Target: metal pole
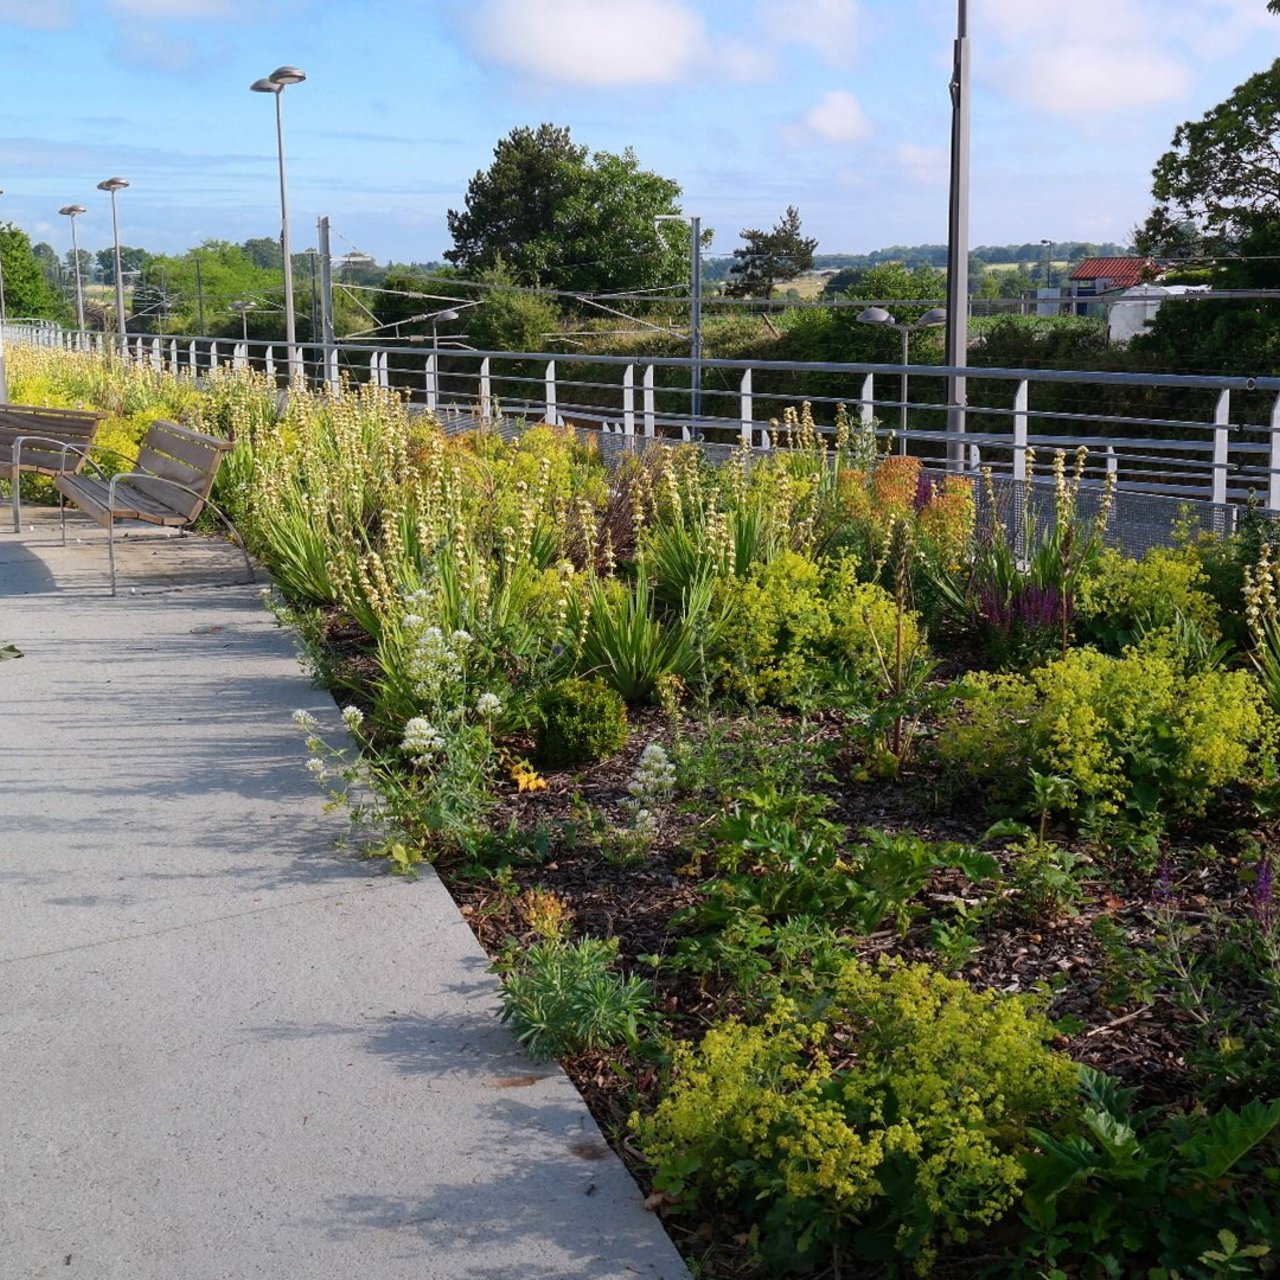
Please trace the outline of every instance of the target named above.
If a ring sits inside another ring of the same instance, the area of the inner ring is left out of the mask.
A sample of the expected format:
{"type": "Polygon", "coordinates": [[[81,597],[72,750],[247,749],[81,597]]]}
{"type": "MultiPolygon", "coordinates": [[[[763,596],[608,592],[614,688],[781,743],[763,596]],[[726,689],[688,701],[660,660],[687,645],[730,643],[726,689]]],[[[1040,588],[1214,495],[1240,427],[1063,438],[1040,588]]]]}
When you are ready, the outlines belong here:
{"type": "Polygon", "coordinates": [[[81,267],[78,250],[78,244],[76,228],[76,215],[70,215],[75,275],[77,318],[78,329],[83,332],[85,328],[81,267]]]}
{"type": "Polygon", "coordinates": [[[907,407],[909,379],[907,368],[909,361],[909,342],[911,330],[908,326],[900,326],[902,338],[902,371],[900,377],[900,416],[899,453],[906,454],[907,446],[908,412],[907,407]]]}
{"type": "Polygon", "coordinates": [[[286,340],[291,382],[297,375],[297,356],[291,250],[290,244],[281,101],[284,93],[281,88],[275,94],[282,229],[281,235],[284,275],[284,293],[286,340]]]}
{"type": "Polygon", "coordinates": [[[690,220],[691,236],[691,319],[690,342],[692,366],[691,373],[691,414],[695,425],[699,419],[702,411],[702,345],[701,322],[702,299],[701,264],[701,216],[692,216],[690,220]]]}
{"type": "Polygon", "coordinates": [[[318,248],[320,259],[322,320],[325,367],[325,379],[328,380],[333,372],[333,356],[335,341],[329,220],[327,216],[318,218],[318,248]]]}
{"type": "Polygon", "coordinates": [[[127,347],[127,337],[125,317],[124,296],[117,208],[117,194],[114,188],[110,191],[112,211],[114,257],[115,295],[119,340],[121,355],[125,354],[127,347]]]}
{"type": "MultiPolygon", "coordinates": [[[[948,254],[948,288],[945,364],[951,367],[965,367],[967,360],[969,202],[969,172],[970,92],[967,0],[958,0],[957,33],[954,48],[953,76],[950,87],[953,107],[951,144],[948,254]]],[[[948,375],[948,467],[961,471],[965,465],[964,435],[967,389],[965,376],[948,375]]]]}

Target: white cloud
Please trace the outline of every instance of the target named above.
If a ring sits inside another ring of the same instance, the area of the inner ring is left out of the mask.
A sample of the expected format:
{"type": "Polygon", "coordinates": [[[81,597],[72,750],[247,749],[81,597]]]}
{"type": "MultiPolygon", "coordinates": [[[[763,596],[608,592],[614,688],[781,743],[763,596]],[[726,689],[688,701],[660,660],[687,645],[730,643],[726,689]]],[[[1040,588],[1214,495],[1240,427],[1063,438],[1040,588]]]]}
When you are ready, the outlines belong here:
{"type": "MultiPolygon", "coordinates": [[[[1187,91],[1192,81],[1191,60],[1184,45],[1186,31],[1171,0],[1036,0],[981,0],[972,30],[986,33],[985,47],[997,49],[994,59],[981,69],[986,86],[1052,114],[1085,115],[1135,109],[1176,98],[1187,91]]],[[[1210,0],[1216,5],[1238,9],[1238,0],[1210,0]]],[[[1188,18],[1196,6],[1187,2],[1188,18]]]]}
{"type": "Polygon", "coordinates": [[[675,82],[698,70],[708,47],[703,19],[681,0],[480,0],[469,20],[473,49],[479,58],[555,83],[592,87],[632,84],[659,84],[675,82]]]}
{"type": "Polygon", "coordinates": [[[817,141],[844,144],[862,141],[870,135],[871,129],[862,108],[853,94],[844,90],[832,90],[827,93],[796,122],[784,131],[787,140],[795,144],[817,141]]]}
{"type": "Polygon", "coordinates": [[[0,0],[0,23],[8,23],[29,28],[45,30],[63,29],[73,24],[75,15],[70,0],[0,0]]]}
{"type": "Polygon", "coordinates": [[[858,51],[861,26],[858,0],[758,0],[758,14],[760,25],[770,40],[782,44],[792,44],[812,47],[831,65],[848,66],[858,51]]]}
{"type": "Polygon", "coordinates": [[[902,143],[896,148],[895,159],[899,171],[913,181],[927,185],[939,185],[947,181],[949,172],[949,153],[945,148],[926,147],[911,143],[902,143]]]}

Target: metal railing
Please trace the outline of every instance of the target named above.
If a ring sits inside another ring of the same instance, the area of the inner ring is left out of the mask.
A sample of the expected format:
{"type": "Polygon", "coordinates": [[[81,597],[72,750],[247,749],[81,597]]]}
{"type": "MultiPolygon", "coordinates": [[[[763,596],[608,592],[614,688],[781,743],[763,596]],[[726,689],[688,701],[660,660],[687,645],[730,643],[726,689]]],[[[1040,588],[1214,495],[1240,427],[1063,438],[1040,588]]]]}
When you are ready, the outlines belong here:
{"type": "MultiPolygon", "coordinates": [[[[309,385],[328,385],[336,394],[352,381],[400,388],[409,399],[445,420],[546,422],[593,431],[619,449],[662,440],[769,449],[780,444],[777,422],[786,407],[808,402],[827,432],[841,404],[858,428],[892,439],[891,447],[942,466],[955,435],[947,429],[946,378],[961,373],[969,387],[962,452],[966,471],[988,468],[1010,482],[1026,482],[1053,451],[1087,448],[1086,477],[1096,483],[1110,472],[1118,491],[1227,507],[1254,495],[1262,507],[1280,512],[1280,377],[1225,377],[830,362],[701,360],[701,413],[692,413],[693,363],[689,358],[551,353],[487,352],[441,346],[300,343],[300,366],[309,385]]],[[[120,352],[138,364],[198,379],[214,367],[258,368],[285,386],[289,366],[285,344],[171,335],[129,335],[122,351],[114,335],[65,329],[55,325],[9,323],[8,340],[81,351],[120,352]]]]}

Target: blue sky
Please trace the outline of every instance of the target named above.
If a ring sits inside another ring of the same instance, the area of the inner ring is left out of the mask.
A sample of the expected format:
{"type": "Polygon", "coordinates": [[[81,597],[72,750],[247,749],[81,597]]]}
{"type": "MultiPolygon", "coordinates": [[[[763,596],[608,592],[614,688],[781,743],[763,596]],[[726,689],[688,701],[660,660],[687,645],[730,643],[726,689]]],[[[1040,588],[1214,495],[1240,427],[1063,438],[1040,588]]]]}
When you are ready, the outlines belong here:
{"type": "MultiPolygon", "coordinates": [[[[308,82],[286,90],[284,105],[293,247],[312,246],[317,215],[333,218],[335,253],[358,247],[380,259],[429,260],[449,246],[445,210],[461,206],[467,181],[511,127],[545,121],[570,126],[577,141],[610,152],[633,146],[641,163],[681,183],[685,208],[717,231],[713,252],[731,252],[741,227],[770,226],[791,202],[827,253],[945,239],[950,57],[955,0],[0,0],[0,215],[65,251],[70,232],[57,207],[78,201],[89,209],[78,228],[82,248],[110,242],[109,200],[95,183],[117,173],[132,183],[119,197],[122,241],[156,251],[179,252],[204,240],[278,235],[274,114],[270,97],[248,92],[250,82],[287,62],[306,70],[308,82]]],[[[972,243],[1124,238],[1147,211],[1151,168],[1179,122],[1199,115],[1280,55],[1280,18],[1268,17],[1264,0],[969,0],[974,72],[972,243]]]]}

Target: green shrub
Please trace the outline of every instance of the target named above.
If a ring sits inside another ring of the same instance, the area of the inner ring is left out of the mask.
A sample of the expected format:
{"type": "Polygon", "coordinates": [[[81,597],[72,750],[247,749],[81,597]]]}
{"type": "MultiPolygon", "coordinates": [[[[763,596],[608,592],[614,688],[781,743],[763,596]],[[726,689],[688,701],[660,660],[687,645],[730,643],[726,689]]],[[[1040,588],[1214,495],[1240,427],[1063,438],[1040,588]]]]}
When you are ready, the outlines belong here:
{"type": "Polygon", "coordinates": [[[625,705],[621,697],[601,680],[571,678],[562,680],[546,688],[538,699],[536,754],[542,764],[553,766],[584,762],[591,763],[609,758],[625,745],[628,735],[628,725],[625,705]]]}
{"type": "MultiPolygon", "coordinates": [[[[788,705],[838,680],[863,690],[883,687],[893,663],[900,612],[892,595],[878,584],[857,581],[857,561],[849,557],[832,566],[788,550],[768,562],[753,565],[745,578],[721,581],[717,590],[727,619],[721,636],[719,677],[728,692],[748,700],[788,705]]],[[[902,611],[903,645],[907,654],[917,653],[923,642],[918,623],[912,611],[902,611]]]]}
{"type": "Polygon", "coordinates": [[[510,1024],[532,1058],[540,1060],[623,1043],[634,1044],[651,1005],[650,986],[638,977],[626,978],[612,971],[618,943],[586,937],[573,945],[555,938],[535,944],[524,952],[515,968],[502,976],[501,1020],[510,1024]]]}
{"type": "Polygon", "coordinates": [[[1181,664],[1158,646],[1126,649],[1122,657],[1109,657],[1091,649],[1077,649],[1025,676],[979,674],[971,679],[968,695],[943,724],[937,746],[942,758],[988,784],[1006,799],[1024,799],[1032,769],[1062,776],[1075,786],[1085,818],[1110,819],[1119,815],[1149,827],[1168,819],[1202,815],[1213,795],[1248,769],[1259,748],[1273,737],[1274,725],[1258,683],[1249,672],[1208,670],[1186,673],[1181,664]]]}
{"type": "Polygon", "coordinates": [[[1104,550],[1079,581],[1076,599],[1077,632],[1107,652],[1118,653],[1149,631],[1190,624],[1213,642],[1220,637],[1217,605],[1208,592],[1208,579],[1196,556],[1187,551],[1156,547],[1139,560],[1130,559],[1113,550],[1104,550]]]}
{"type": "Polygon", "coordinates": [[[764,1256],[785,1265],[812,1265],[836,1246],[875,1262],[915,1259],[918,1270],[927,1270],[940,1234],[961,1242],[1002,1216],[1019,1198],[1030,1123],[1046,1121],[1071,1104],[1076,1078],[1072,1064],[1045,1047],[1051,1026],[1024,1002],[979,992],[927,968],[887,961],[874,969],[855,959],[841,968],[819,1021],[804,1018],[791,1003],[781,1000],[761,1026],[731,1020],[712,1027],[697,1049],[685,1044],[676,1049],[674,1084],[651,1116],[632,1119],[660,1189],[682,1210],[712,1199],[727,1201],[758,1227],[764,1256]]]}

